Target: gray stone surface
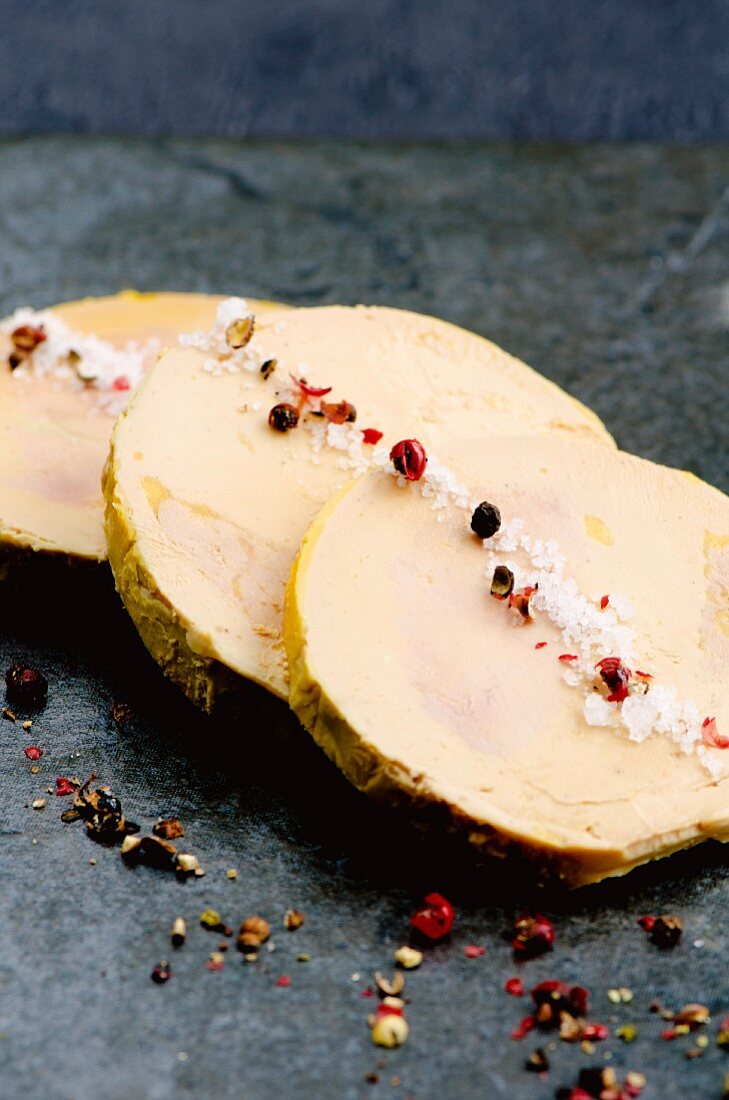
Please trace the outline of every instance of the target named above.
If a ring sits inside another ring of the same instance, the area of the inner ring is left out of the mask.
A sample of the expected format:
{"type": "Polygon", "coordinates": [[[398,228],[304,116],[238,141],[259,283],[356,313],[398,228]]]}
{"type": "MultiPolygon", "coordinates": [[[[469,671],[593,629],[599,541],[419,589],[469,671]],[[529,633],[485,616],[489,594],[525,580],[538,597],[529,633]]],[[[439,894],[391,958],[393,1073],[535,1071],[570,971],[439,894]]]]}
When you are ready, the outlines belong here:
{"type": "Polygon", "coordinates": [[[3,0],[0,50],[0,131],[296,136],[536,138],[706,140],[729,136],[729,4],[722,0],[372,0],[358,4],[339,0],[108,0],[3,0]]]}
{"type": "MultiPolygon", "coordinates": [[[[0,667],[24,657],[46,669],[50,700],[30,731],[0,720],[0,1095],[75,1100],[94,1092],[114,1100],[191,1097],[460,1100],[478,1096],[544,1100],[609,1050],[616,1066],[643,1069],[650,1079],[646,1097],[718,1096],[727,1057],[712,1044],[696,1063],[682,1057],[686,1043],[659,1043],[660,1021],[646,1010],[654,996],[673,1006],[705,1000],[716,1017],[727,1011],[725,917],[729,897],[723,849],[710,845],[573,896],[539,890],[499,866],[476,871],[459,851],[427,845],[398,820],[351,791],[277,707],[255,693],[242,713],[206,721],[162,681],[118,604],[105,571],[52,569],[19,574],[0,591],[0,667]],[[536,1043],[512,1044],[507,1035],[527,1008],[500,990],[516,969],[502,935],[517,908],[532,903],[551,912],[559,930],[555,953],[523,969],[526,984],[551,976],[584,983],[592,992],[594,1018],[636,1022],[640,1037],[631,1047],[612,1040],[593,1057],[560,1043],[548,1081],[525,1073],[522,1059],[536,1043]],[[132,818],[149,827],[159,814],[179,813],[208,875],[186,885],[144,868],[132,870],[59,818],[64,801],[50,794],[44,812],[29,807],[57,775],[93,772],[112,786],[132,818]],[[401,1051],[382,1055],[369,1043],[361,990],[406,936],[407,916],[422,893],[435,887],[452,896],[460,912],[456,932],[409,980],[411,1040],[401,1051]],[[253,968],[230,951],[222,974],[203,966],[218,939],[195,924],[204,906],[213,904],[233,924],[256,910],[272,919],[276,950],[253,968]],[[634,921],[645,912],[677,911],[686,923],[685,943],[669,956],[648,945],[634,921]],[[177,913],[189,918],[189,943],[173,957],[174,978],[162,988],[148,979],[154,963],[170,953],[167,930],[177,913]],[[282,914],[292,904],[306,910],[307,924],[293,936],[278,929],[282,914]],[[123,732],[108,719],[111,702],[129,701],[136,717],[123,732]],[[635,1002],[615,1011],[605,995],[617,983],[633,987],[635,1002]],[[21,751],[30,742],[46,749],[37,777],[21,751]],[[483,959],[464,959],[468,942],[488,947],[483,959]],[[282,973],[291,974],[291,989],[274,986],[282,973]]],[[[300,303],[371,301],[430,311],[485,332],[594,405],[626,448],[690,468],[728,489],[726,336],[729,313],[727,151],[637,147],[379,146],[273,143],[162,143],[32,139],[0,145],[0,309],[137,286],[257,293],[300,303]]]]}

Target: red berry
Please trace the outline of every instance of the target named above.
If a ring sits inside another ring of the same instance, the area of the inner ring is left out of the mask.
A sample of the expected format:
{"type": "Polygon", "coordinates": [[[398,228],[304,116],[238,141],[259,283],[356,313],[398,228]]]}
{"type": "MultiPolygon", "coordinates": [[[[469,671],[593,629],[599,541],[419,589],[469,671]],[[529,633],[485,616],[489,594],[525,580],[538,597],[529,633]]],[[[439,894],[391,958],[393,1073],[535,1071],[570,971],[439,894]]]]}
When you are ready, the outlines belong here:
{"type": "Polygon", "coordinates": [[[437,893],[431,893],[424,899],[425,903],[411,918],[411,926],[427,938],[435,941],[441,939],[449,933],[453,925],[455,913],[452,905],[441,895],[437,893]]]}

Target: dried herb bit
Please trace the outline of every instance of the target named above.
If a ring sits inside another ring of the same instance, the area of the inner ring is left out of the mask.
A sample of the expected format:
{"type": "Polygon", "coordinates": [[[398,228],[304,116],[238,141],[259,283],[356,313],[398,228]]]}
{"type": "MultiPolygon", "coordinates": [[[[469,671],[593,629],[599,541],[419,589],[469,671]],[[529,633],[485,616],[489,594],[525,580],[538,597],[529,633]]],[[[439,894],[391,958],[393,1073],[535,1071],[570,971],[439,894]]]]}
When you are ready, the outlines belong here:
{"type": "Polygon", "coordinates": [[[17,662],[7,669],[5,676],[7,698],[11,702],[26,707],[34,707],[42,705],[45,701],[48,689],[48,684],[46,678],[40,671],[21,662],[17,662]]]}
{"type": "Polygon", "coordinates": [[[173,817],[159,820],[153,827],[153,833],[157,836],[161,837],[166,840],[172,840],[184,836],[184,828],[181,822],[176,818],[173,817]]]}
{"type": "Polygon", "coordinates": [[[131,720],[133,716],[133,711],[130,705],[122,702],[115,702],[112,706],[110,711],[111,717],[114,723],[121,728],[124,728],[131,720]]]}
{"type": "Polygon", "coordinates": [[[428,459],[424,447],[417,439],[407,439],[399,442],[392,447],[389,457],[397,473],[411,481],[419,481],[425,473],[428,459]]]}
{"type": "Polygon", "coordinates": [[[245,953],[256,949],[269,939],[270,933],[270,926],[266,920],[259,916],[253,916],[246,919],[240,926],[239,932],[236,943],[237,949],[245,953]]]}
{"type": "Polygon", "coordinates": [[[501,517],[500,510],[496,506],[484,501],[477,506],[472,515],[471,520],[471,529],[480,539],[485,540],[491,538],[499,529],[501,525],[501,517]]]}
{"type": "Polygon", "coordinates": [[[550,920],[541,914],[530,915],[525,913],[519,916],[514,924],[514,935],[511,944],[515,954],[522,958],[531,958],[550,951],[554,945],[555,935],[554,926],[550,920]]]}
{"type": "Polygon", "coordinates": [[[285,914],[283,922],[284,928],[290,931],[295,931],[303,925],[305,919],[304,915],[300,910],[290,909],[285,914]]]}
{"type": "Polygon", "coordinates": [[[272,408],[269,414],[268,421],[270,427],[275,430],[283,433],[295,428],[298,424],[299,420],[299,412],[294,406],[288,403],[279,403],[272,408]]]}
{"type": "Polygon", "coordinates": [[[438,893],[431,893],[425,897],[424,904],[411,918],[411,926],[429,940],[436,941],[442,939],[450,932],[454,922],[455,913],[453,907],[448,900],[438,893]]]}
{"type": "Polygon", "coordinates": [[[653,943],[662,948],[670,949],[676,946],[680,941],[683,930],[683,924],[679,917],[671,915],[665,915],[654,918],[649,916],[640,918],[638,922],[647,934],[653,943]]]}
{"type": "Polygon", "coordinates": [[[537,1073],[549,1072],[550,1064],[546,1051],[542,1048],[536,1048],[528,1057],[525,1063],[525,1068],[529,1071],[537,1073]]]}
{"type": "Polygon", "coordinates": [[[126,836],[120,850],[122,858],[129,864],[141,863],[154,868],[164,870],[174,870],[176,850],[172,844],[152,836],[146,836],[141,838],[134,836],[126,836]]]}
{"type": "Polygon", "coordinates": [[[172,977],[172,971],[170,965],[166,960],[162,960],[158,965],[156,965],[151,973],[151,979],[158,984],[164,984],[172,977]]]}
{"type": "Polygon", "coordinates": [[[278,362],[275,358],[271,358],[264,361],[261,366],[260,372],[264,380],[267,380],[276,370],[278,362]]]}
{"type": "Polygon", "coordinates": [[[236,350],[245,347],[249,342],[254,334],[255,326],[255,319],[254,315],[250,314],[244,317],[234,320],[226,329],[225,337],[228,347],[236,350]]]}
{"type": "Polygon", "coordinates": [[[423,958],[423,954],[416,949],[405,944],[394,953],[394,962],[405,970],[415,969],[421,965],[423,958]]]}
{"type": "Polygon", "coordinates": [[[181,917],[176,917],[172,925],[171,932],[171,942],[174,947],[178,948],[182,946],[186,939],[186,921],[181,917]]]}
{"type": "Polygon", "coordinates": [[[336,424],[352,423],[356,421],[357,415],[355,407],[349,402],[343,400],[337,403],[333,403],[321,402],[320,409],[329,422],[336,424]]]}
{"type": "Polygon", "coordinates": [[[507,600],[510,596],[514,587],[514,574],[507,566],[500,565],[495,568],[491,584],[490,592],[493,597],[502,601],[507,600]]]}

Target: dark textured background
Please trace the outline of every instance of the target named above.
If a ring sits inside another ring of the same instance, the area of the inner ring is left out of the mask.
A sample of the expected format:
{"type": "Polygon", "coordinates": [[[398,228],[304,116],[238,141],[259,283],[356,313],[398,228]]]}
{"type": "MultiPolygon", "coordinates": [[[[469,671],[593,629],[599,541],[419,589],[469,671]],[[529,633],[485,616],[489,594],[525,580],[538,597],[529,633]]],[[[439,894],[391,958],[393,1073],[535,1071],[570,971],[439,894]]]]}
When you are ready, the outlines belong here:
{"type": "Polygon", "coordinates": [[[365,0],[92,0],[3,0],[0,42],[0,132],[54,131],[244,135],[346,135],[350,136],[713,139],[729,136],[729,4],[724,0],[365,0]]]}
{"type": "MultiPolygon", "coordinates": [[[[0,1096],[173,1100],[179,1097],[464,1100],[495,1097],[544,1100],[607,1052],[618,1067],[644,1069],[650,1081],[645,1097],[719,1098],[728,1057],[714,1046],[717,1016],[729,1010],[725,939],[729,887],[724,850],[713,844],[576,895],[540,891],[492,866],[476,871],[459,853],[426,846],[399,821],[353,794],[278,708],[255,695],[241,715],[206,721],[162,681],[119,606],[106,573],[59,569],[15,573],[0,591],[0,667],[25,657],[48,672],[50,700],[29,734],[0,719],[0,1096]],[[500,990],[516,969],[502,935],[518,906],[536,902],[555,917],[558,939],[554,955],[523,968],[527,985],[549,976],[585,983],[593,993],[593,1018],[636,1022],[640,1037],[631,1047],[612,1037],[595,1058],[560,1043],[548,1081],[525,1073],[522,1060],[536,1042],[515,1045],[507,1036],[527,1007],[500,990]],[[187,826],[187,842],[208,870],[204,879],[183,884],[145,868],[133,870],[59,818],[64,802],[50,795],[42,813],[29,808],[55,776],[93,771],[114,788],[131,816],[148,828],[159,814],[179,813],[187,826]],[[436,887],[451,895],[460,912],[455,933],[409,979],[411,1039],[401,1051],[382,1054],[369,1042],[360,990],[406,936],[407,917],[422,893],[436,887]],[[203,965],[218,939],[196,926],[198,914],[211,903],[233,924],[256,910],[272,919],[276,951],[251,968],[230,951],[223,973],[209,973],[203,965]],[[704,999],[715,1014],[710,1047],[699,1062],[684,1059],[687,1042],[659,1043],[660,1021],[646,1010],[656,995],[672,1007],[704,999]],[[685,942],[670,956],[649,945],[634,921],[643,913],[669,910],[685,918],[685,942]],[[167,929],[178,912],[189,918],[189,944],[173,957],[174,978],[162,988],[148,979],[153,965],[170,952],[167,929]],[[278,929],[283,911],[292,904],[306,910],[307,924],[293,936],[278,929]],[[137,716],[124,732],[107,717],[114,699],[131,703],[137,716]],[[619,983],[634,988],[634,1004],[612,1009],[605,990],[619,983]],[[30,742],[46,749],[37,777],[21,751],[30,742]],[[468,942],[488,947],[483,959],[464,959],[468,942]],[[293,976],[290,990],[273,985],[282,972],[293,976]]],[[[729,301],[727,150],[719,148],[392,145],[110,141],[57,138],[10,141],[0,145],[0,310],[130,286],[248,292],[303,303],[377,301],[437,313],[488,334],[594,405],[624,447],[688,467],[729,489],[726,356],[729,301]]]]}

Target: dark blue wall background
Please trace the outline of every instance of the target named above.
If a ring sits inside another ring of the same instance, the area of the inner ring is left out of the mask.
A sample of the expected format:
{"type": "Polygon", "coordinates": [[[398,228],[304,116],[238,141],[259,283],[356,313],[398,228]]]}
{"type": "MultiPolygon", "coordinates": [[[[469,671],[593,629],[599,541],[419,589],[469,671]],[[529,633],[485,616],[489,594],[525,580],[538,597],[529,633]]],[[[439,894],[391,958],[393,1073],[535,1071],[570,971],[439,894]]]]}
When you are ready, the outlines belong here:
{"type": "Polygon", "coordinates": [[[0,132],[71,131],[245,135],[348,135],[353,136],[713,139],[729,135],[729,1],[719,0],[29,0],[0,0],[0,132]]]}

